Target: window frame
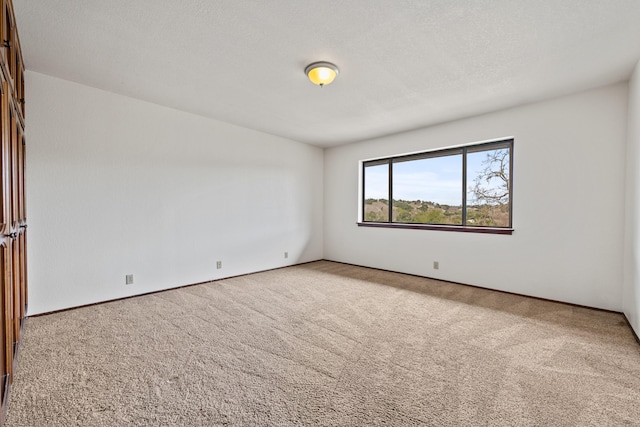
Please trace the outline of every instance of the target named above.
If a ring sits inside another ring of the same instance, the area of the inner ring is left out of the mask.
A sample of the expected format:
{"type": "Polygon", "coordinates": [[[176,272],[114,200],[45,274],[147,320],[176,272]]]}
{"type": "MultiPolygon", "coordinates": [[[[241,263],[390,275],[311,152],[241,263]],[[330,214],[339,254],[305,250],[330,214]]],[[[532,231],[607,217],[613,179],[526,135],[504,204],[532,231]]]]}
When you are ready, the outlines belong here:
{"type": "Polygon", "coordinates": [[[361,208],[357,225],[366,227],[433,230],[511,235],[513,231],[513,166],[514,138],[510,137],[478,143],[446,148],[361,161],[361,187],[360,198],[361,208]],[[449,156],[462,155],[462,196],[461,200],[462,218],[462,225],[442,224],[405,223],[393,221],[393,167],[394,163],[449,156]],[[509,149],[509,225],[504,227],[476,226],[467,224],[467,154],[500,149],[509,149]],[[365,197],[366,185],[366,167],[375,166],[388,164],[388,203],[389,209],[387,221],[365,221],[366,201],[365,197]]]}

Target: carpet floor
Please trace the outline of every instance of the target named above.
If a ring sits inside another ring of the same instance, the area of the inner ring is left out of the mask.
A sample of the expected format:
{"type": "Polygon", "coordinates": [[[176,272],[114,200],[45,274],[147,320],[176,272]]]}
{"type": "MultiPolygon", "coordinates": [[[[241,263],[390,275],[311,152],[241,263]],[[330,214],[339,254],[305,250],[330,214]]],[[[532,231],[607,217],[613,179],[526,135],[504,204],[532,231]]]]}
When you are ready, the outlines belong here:
{"type": "Polygon", "coordinates": [[[394,273],[324,261],[193,286],[27,319],[6,418],[6,426],[521,426],[595,426],[640,425],[640,347],[621,315],[394,273]]]}

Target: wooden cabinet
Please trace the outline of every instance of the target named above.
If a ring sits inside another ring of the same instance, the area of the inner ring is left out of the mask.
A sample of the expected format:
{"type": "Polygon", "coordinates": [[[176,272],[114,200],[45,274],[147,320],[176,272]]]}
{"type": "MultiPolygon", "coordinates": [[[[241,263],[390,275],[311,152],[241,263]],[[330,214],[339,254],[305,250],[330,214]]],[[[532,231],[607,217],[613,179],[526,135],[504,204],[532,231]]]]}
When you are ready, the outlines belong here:
{"type": "Polygon", "coordinates": [[[6,403],[9,385],[13,368],[13,334],[11,321],[13,310],[11,279],[10,256],[6,238],[0,242],[0,269],[2,270],[0,276],[0,284],[2,287],[0,294],[0,309],[3,313],[0,317],[0,334],[2,334],[2,339],[0,342],[0,369],[2,370],[0,378],[0,391],[2,398],[2,402],[3,414],[6,403]]]}
{"type": "Polygon", "coordinates": [[[25,110],[24,65],[11,0],[0,0],[1,9],[0,28],[0,176],[0,288],[0,401],[2,405],[2,414],[5,413],[9,389],[13,379],[14,365],[21,336],[23,323],[27,312],[27,261],[26,256],[27,234],[27,222],[25,188],[26,142],[24,130],[25,124],[25,110]]]}

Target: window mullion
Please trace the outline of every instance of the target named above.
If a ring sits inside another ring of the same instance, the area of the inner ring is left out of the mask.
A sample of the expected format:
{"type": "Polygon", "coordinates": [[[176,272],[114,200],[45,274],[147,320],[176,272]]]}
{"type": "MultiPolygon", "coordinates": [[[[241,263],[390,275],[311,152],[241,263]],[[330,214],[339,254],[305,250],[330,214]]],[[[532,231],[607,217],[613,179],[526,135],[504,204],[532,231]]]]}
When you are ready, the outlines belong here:
{"type": "Polygon", "coordinates": [[[391,223],[393,222],[393,160],[390,159],[389,162],[388,180],[389,184],[389,202],[388,200],[389,211],[388,222],[391,223]]]}
{"type": "Polygon", "coordinates": [[[509,228],[513,227],[513,168],[513,140],[508,148],[509,154],[509,178],[508,182],[509,190],[509,228]]]}
{"type": "Polygon", "coordinates": [[[365,174],[366,166],[364,162],[362,164],[362,171],[361,169],[362,177],[362,196],[361,198],[362,202],[361,213],[362,221],[366,220],[365,212],[366,208],[366,197],[365,193],[366,185],[366,172],[365,174]]]}
{"type": "Polygon", "coordinates": [[[467,221],[466,217],[467,213],[467,190],[466,192],[467,186],[467,149],[465,146],[462,153],[462,225],[465,226],[467,225],[467,221]]]}

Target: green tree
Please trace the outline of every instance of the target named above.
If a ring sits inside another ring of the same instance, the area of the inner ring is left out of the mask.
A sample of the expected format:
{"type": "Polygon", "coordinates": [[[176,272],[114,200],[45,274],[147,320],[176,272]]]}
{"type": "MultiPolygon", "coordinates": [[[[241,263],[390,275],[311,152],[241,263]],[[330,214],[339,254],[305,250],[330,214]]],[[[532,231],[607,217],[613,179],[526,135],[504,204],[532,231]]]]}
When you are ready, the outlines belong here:
{"type": "Polygon", "coordinates": [[[467,210],[467,222],[472,225],[487,226],[493,226],[498,225],[494,217],[496,213],[496,207],[487,205],[481,205],[467,210]]]}
{"type": "Polygon", "coordinates": [[[365,213],[365,221],[376,222],[382,222],[387,221],[387,218],[384,218],[382,214],[374,211],[370,211],[365,213]]]}
{"type": "Polygon", "coordinates": [[[442,210],[436,209],[430,209],[428,212],[420,214],[416,216],[416,222],[428,224],[440,224],[444,223],[445,218],[442,210]]]}
{"type": "Polygon", "coordinates": [[[394,208],[396,208],[410,212],[414,209],[413,208],[409,202],[402,200],[394,200],[393,203],[394,208]]]}
{"type": "Polygon", "coordinates": [[[404,209],[398,209],[396,213],[396,218],[395,220],[399,222],[403,222],[408,223],[413,222],[413,220],[411,212],[404,209]]]}

